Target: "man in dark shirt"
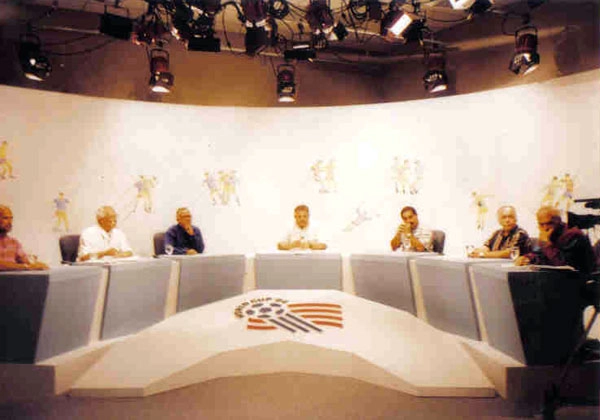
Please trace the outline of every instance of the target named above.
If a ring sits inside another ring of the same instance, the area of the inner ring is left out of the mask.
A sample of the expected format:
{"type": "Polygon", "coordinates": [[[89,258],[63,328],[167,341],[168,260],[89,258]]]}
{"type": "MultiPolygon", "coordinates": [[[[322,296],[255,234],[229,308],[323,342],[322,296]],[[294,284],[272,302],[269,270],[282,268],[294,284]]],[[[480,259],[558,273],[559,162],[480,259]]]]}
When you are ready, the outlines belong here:
{"type": "Polygon", "coordinates": [[[539,209],[536,215],[539,229],[539,246],[535,247],[534,251],[518,258],[515,262],[516,265],[526,265],[530,264],[541,265],[562,266],[567,265],[574,268],[583,274],[590,274],[595,269],[595,256],[588,237],[578,227],[570,228],[562,222],[559,210],[549,206],[544,206],[539,209]]]}
{"type": "Polygon", "coordinates": [[[527,232],[517,225],[517,217],[515,207],[506,205],[499,208],[497,212],[498,222],[502,228],[493,233],[491,237],[484,243],[483,247],[477,248],[469,254],[470,257],[477,258],[510,258],[512,248],[518,248],[519,255],[525,255],[531,251],[531,241],[527,232]]]}
{"type": "Polygon", "coordinates": [[[201,232],[198,227],[192,225],[192,217],[190,211],[186,208],[178,208],[176,214],[176,219],[178,224],[171,226],[167,231],[165,235],[165,250],[168,252],[172,248],[172,254],[179,255],[192,255],[204,252],[204,244],[201,232]]]}

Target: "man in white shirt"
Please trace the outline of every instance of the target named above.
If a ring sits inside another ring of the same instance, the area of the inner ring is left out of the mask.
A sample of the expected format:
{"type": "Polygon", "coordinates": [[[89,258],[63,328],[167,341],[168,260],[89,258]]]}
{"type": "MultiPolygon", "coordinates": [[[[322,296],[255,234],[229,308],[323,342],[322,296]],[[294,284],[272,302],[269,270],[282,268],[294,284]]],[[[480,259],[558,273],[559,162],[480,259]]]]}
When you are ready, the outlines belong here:
{"type": "Polygon", "coordinates": [[[315,230],[310,228],[309,223],[309,208],[305,205],[299,205],[294,210],[295,225],[282,241],[278,243],[278,250],[284,250],[301,249],[322,250],[326,249],[327,245],[318,241],[315,230]]]}
{"type": "Polygon", "coordinates": [[[402,251],[425,252],[429,252],[433,250],[432,231],[419,226],[419,221],[416,209],[410,206],[406,206],[401,211],[400,215],[402,219],[403,223],[399,226],[395,235],[392,239],[390,244],[393,251],[397,250],[398,248],[402,247],[402,251]]]}
{"type": "Polygon", "coordinates": [[[116,228],[117,218],[115,210],[109,206],[104,206],[97,209],[96,216],[98,225],[89,227],[84,230],[81,235],[78,253],[78,261],[86,261],[90,259],[100,259],[108,256],[118,258],[125,258],[133,255],[132,250],[123,232],[116,228]]]}

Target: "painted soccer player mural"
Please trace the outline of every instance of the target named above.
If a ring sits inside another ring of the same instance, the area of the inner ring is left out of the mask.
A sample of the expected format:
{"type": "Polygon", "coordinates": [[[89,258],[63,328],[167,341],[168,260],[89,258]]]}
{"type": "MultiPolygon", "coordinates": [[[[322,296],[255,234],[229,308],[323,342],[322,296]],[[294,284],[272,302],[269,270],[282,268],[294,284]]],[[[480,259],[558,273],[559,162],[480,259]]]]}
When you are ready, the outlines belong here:
{"type": "Polygon", "coordinates": [[[136,212],[139,203],[143,203],[143,208],[146,213],[151,213],[153,209],[153,191],[156,185],[157,180],[155,176],[149,176],[139,175],[139,179],[135,182],[134,186],[137,190],[137,193],[134,207],[132,213],[136,212]]]}
{"type": "Polygon", "coordinates": [[[550,182],[544,187],[544,195],[541,202],[541,206],[549,206],[556,207],[559,199],[561,186],[561,180],[555,175],[550,182]]]}
{"type": "Polygon", "coordinates": [[[12,179],[17,178],[13,174],[13,167],[9,159],[8,154],[8,142],[5,140],[0,143],[0,179],[4,180],[5,179],[10,178],[12,179]]]}
{"type": "Polygon", "coordinates": [[[227,171],[221,170],[218,172],[220,181],[221,191],[221,203],[224,205],[228,205],[231,199],[234,198],[237,204],[240,205],[239,197],[237,191],[237,187],[239,184],[239,180],[236,170],[231,170],[227,171]]]}
{"type": "Polygon", "coordinates": [[[395,156],[392,168],[392,177],[394,182],[395,192],[399,194],[407,194],[414,195],[418,193],[420,189],[423,176],[423,166],[420,160],[416,159],[414,160],[404,159],[401,163],[401,157],[395,156]]]}
{"type": "Polygon", "coordinates": [[[573,179],[568,172],[559,180],[561,187],[561,193],[558,199],[558,208],[563,208],[565,212],[565,215],[567,215],[570,208],[574,201],[573,197],[575,184],[573,179]]]}
{"type": "Polygon", "coordinates": [[[314,181],[319,184],[319,193],[330,193],[336,191],[335,170],[335,162],[332,158],[328,162],[324,162],[322,159],[318,159],[310,168],[313,176],[314,181]]]}
{"type": "Polygon", "coordinates": [[[63,192],[59,192],[58,196],[53,200],[55,206],[55,210],[54,214],[56,219],[56,223],[54,229],[56,231],[61,231],[61,224],[64,228],[64,232],[69,232],[69,225],[67,209],[70,199],[66,198],[63,192]]]}
{"type": "Polygon", "coordinates": [[[219,170],[215,174],[205,170],[203,185],[205,185],[209,191],[211,202],[214,205],[220,204],[223,205],[228,205],[234,200],[239,205],[241,205],[238,190],[240,180],[236,170],[219,170]]]}
{"type": "Polygon", "coordinates": [[[483,230],[485,226],[485,221],[488,211],[488,207],[486,199],[492,196],[490,195],[481,194],[475,191],[471,192],[472,200],[472,206],[475,207],[477,217],[476,226],[478,230],[483,230]]]}
{"type": "Polygon", "coordinates": [[[379,212],[374,214],[367,210],[365,210],[363,204],[360,204],[355,210],[355,215],[348,225],[343,229],[345,232],[349,232],[360,226],[364,223],[373,219],[380,216],[379,212]]]}

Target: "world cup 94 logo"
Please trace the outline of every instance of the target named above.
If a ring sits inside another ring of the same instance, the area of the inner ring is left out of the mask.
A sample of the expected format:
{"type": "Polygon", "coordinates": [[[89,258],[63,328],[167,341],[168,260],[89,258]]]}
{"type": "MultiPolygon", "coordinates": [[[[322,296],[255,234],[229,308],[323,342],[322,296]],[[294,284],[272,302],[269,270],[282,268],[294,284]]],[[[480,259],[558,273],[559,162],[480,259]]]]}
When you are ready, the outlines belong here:
{"type": "Polygon", "coordinates": [[[236,307],[233,314],[238,318],[246,320],[247,330],[270,330],[283,329],[294,333],[299,332],[323,332],[322,326],[330,327],[343,328],[343,317],[341,305],[336,304],[315,302],[309,303],[291,303],[284,299],[267,297],[248,300],[236,307]]]}

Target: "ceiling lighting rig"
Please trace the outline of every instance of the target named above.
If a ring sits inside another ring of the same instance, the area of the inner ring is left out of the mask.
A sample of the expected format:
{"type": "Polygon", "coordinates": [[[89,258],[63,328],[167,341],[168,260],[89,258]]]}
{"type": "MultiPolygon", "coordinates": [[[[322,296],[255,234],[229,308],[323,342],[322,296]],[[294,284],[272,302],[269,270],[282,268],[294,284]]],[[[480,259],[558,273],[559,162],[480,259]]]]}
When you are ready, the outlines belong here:
{"type": "MultiPolygon", "coordinates": [[[[440,42],[433,41],[432,26],[436,32],[470,20],[474,16],[489,12],[501,13],[504,17],[502,32],[515,37],[515,50],[508,69],[516,74],[528,74],[540,64],[540,57],[537,51],[537,29],[529,23],[528,14],[516,31],[505,32],[504,25],[508,17],[517,13],[496,10],[495,0],[392,0],[388,3],[377,0],[342,0],[339,7],[332,9],[331,0],[309,0],[300,7],[289,0],[144,0],[147,5],[146,12],[134,19],[129,17],[128,11],[119,4],[119,0],[114,0],[113,11],[109,13],[106,5],[100,19],[99,32],[113,38],[127,40],[146,47],[151,75],[149,85],[153,92],[168,92],[173,88],[174,77],[171,71],[169,53],[166,48],[169,42],[174,39],[184,44],[188,51],[221,52],[221,39],[215,35],[222,34],[231,53],[244,51],[248,56],[267,55],[282,58],[285,62],[276,68],[277,90],[280,101],[291,102],[296,95],[295,72],[294,63],[315,60],[317,55],[345,40],[349,50],[360,50],[363,45],[368,56],[370,50],[366,44],[377,38],[393,45],[389,50],[391,56],[403,53],[396,46],[418,42],[422,45],[426,70],[423,81],[426,90],[432,93],[445,91],[449,85],[446,70],[446,50],[440,42]],[[244,50],[232,47],[228,34],[227,26],[232,24],[232,19],[225,20],[225,12],[235,8],[235,18],[241,25],[238,32],[243,35],[244,50]],[[446,13],[459,14],[462,18],[450,21],[436,19],[439,9],[446,13]],[[451,8],[437,6],[441,2],[450,4],[451,8]],[[216,30],[217,15],[223,19],[216,30]]],[[[19,45],[19,59],[25,75],[35,80],[45,80],[51,73],[50,62],[41,50],[42,43],[29,26],[19,45]]],[[[526,0],[530,10],[547,0],[526,0]]],[[[386,43],[378,43],[378,54],[385,54],[386,43]]],[[[100,45],[90,49],[64,55],[89,52],[104,46],[100,45]]]]}

